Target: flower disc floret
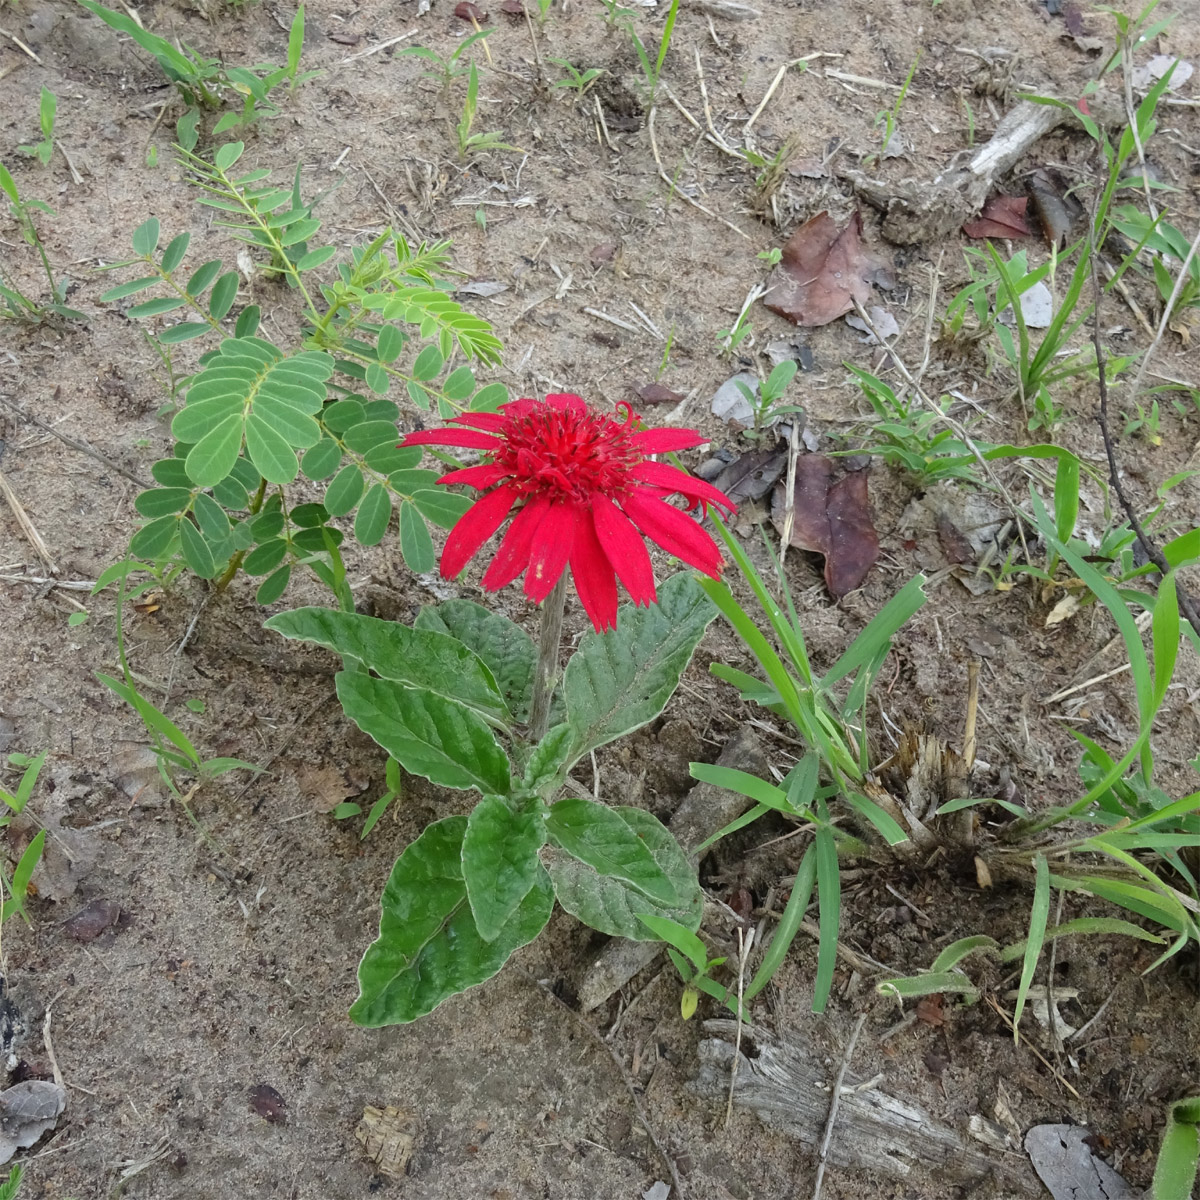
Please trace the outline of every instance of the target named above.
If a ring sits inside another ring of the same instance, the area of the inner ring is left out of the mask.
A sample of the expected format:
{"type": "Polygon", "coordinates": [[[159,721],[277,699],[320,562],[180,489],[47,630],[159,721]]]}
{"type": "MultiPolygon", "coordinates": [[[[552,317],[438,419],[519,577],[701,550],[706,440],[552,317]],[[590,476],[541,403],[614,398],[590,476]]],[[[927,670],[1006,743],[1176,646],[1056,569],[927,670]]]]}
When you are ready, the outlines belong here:
{"type": "Polygon", "coordinates": [[[665,499],[679,494],[689,509],[713,504],[734,512],[731,500],[709,484],[650,456],[694,447],[706,441],[696,431],[680,428],[643,429],[629,404],[619,404],[613,414],[597,412],[574,394],[555,394],[542,400],[522,399],[503,406],[498,413],[469,413],[451,419],[448,427],[408,434],[401,445],[436,445],[485,451],[485,462],[442,475],[441,485],[468,485],[484,493],[450,531],[440,564],[443,576],[453,579],[511,515],[511,522],[482,580],[485,588],[496,591],[525,574],[525,594],[537,603],[545,599],[569,566],[582,604],[598,631],[616,626],[618,580],[637,605],[656,601],[654,575],[644,537],[707,575],[718,576],[723,563],[714,540],[697,522],[665,499]]]}

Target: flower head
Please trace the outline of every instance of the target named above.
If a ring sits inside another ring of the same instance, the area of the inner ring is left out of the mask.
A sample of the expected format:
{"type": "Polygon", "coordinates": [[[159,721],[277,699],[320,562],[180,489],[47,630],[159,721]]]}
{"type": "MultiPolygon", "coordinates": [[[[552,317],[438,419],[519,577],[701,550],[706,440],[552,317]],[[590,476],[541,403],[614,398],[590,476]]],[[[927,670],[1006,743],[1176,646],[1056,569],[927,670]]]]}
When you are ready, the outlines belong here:
{"type": "Polygon", "coordinates": [[[511,514],[512,520],[482,580],[487,590],[499,590],[525,573],[524,593],[536,603],[546,599],[569,565],[581,601],[597,631],[616,626],[618,579],[637,605],[656,601],[653,569],[643,536],[707,575],[718,576],[723,562],[715,543],[699,524],[664,499],[678,493],[689,506],[715,504],[733,512],[733,502],[714,487],[650,456],[699,446],[706,440],[692,430],[677,428],[639,430],[636,413],[622,402],[611,415],[595,411],[575,394],[554,394],[542,401],[523,399],[504,405],[497,413],[470,413],[452,418],[448,427],[408,434],[401,445],[436,445],[483,450],[488,458],[481,464],[443,474],[441,485],[464,484],[485,492],[451,530],[440,562],[443,577],[454,578],[511,514]]]}

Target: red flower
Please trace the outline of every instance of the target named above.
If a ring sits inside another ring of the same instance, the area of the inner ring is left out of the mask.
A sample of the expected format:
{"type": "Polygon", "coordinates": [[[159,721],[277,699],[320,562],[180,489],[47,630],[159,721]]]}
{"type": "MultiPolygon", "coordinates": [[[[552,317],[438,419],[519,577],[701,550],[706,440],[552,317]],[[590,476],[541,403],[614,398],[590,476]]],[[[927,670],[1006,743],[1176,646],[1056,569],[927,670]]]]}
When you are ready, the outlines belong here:
{"type": "Polygon", "coordinates": [[[451,530],[441,560],[442,576],[453,579],[514,511],[515,516],[482,580],[487,590],[499,590],[525,573],[525,594],[536,603],[546,599],[569,565],[582,603],[598,632],[616,626],[618,579],[637,605],[657,600],[652,567],[643,536],[702,572],[716,577],[723,563],[715,542],[698,524],[663,498],[676,493],[684,497],[689,508],[712,503],[733,511],[733,503],[713,486],[648,456],[700,446],[705,440],[693,430],[673,427],[638,431],[636,414],[624,402],[616,407],[623,420],[594,411],[577,395],[557,394],[540,401],[525,398],[505,405],[496,413],[470,413],[452,418],[449,427],[408,434],[401,445],[436,445],[484,450],[489,456],[483,464],[443,474],[440,484],[464,484],[486,492],[451,530]]]}

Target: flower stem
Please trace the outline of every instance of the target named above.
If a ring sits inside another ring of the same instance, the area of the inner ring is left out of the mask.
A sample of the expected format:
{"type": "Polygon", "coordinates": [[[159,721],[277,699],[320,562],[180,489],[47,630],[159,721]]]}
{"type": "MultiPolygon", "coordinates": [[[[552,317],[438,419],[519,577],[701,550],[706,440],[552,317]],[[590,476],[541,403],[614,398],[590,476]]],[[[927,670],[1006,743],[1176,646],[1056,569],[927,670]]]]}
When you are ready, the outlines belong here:
{"type": "Polygon", "coordinates": [[[561,636],[566,598],[567,576],[565,571],[543,605],[542,622],[535,673],[529,731],[530,744],[537,744],[547,732],[552,694],[557,681],[561,636]]]}

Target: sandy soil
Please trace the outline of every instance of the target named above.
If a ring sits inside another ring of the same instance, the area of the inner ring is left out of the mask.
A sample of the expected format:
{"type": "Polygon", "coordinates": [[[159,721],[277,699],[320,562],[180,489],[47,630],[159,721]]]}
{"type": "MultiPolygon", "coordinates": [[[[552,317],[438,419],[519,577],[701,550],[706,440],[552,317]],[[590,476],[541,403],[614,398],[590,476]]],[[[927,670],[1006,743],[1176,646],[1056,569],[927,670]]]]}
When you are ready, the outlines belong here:
{"type": "MultiPolygon", "coordinates": [[[[0,514],[0,750],[51,753],[32,811],[74,846],[77,860],[4,936],[7,980],[33,1031],[18,1051],[27,1077],[53,1074],[39,1028],[46,1008],[70,1101],[57,1131],[28,1153],[26,1197],[149,1200],[190,1197],[636,1197],[666,1175],[611,1055],[538,981],[570,1005],[603,940],[563,915],[499,977],[411,1027],[365,1032],[347,1021],[359,955],[376,930],[378,893],[397,854],[427,823],[464,803],[417,781],[370,839],[326,815],[335,803],[381,791],[383,754],[340,715],[327,657],[286,649],[263,631],[250,580],[217,597],[184,583],[128,627],[132,666],[160,689],[171,678],[170,713],[205,750],[268,765],[255,781],[235,774],[195,792],[188,813],[162,794],[138,722],[93,676],[115,666],[113,598],[55,587],[6,507],[0,514]],[[414,1153],[403,1180],[379,1175],[354,1135],[367,1104],[411,1113],[414,1153]],[[94,940],[79,941],[66,921],[101,898],[120,905],[121,919],[94,940]],[[282,1101],[251,1104],[260,1084],[282,1101]]],[[[979,141],[1024,88],[1076,96],[1096,63],[1040,5],[1012,0],[761,2],[759,17],[739,21],[684,3],[669,54],[652,139],[635,99],[637,59],[594,2],[554,3],[539,52],[607,72],[585,99],[539,86],[528,28],[495,5],[477,129],[501,131],[525,152],[458,160],[449,110],[415,59],[362,52],[400,33],[446,54],[467,28],[447,0],[342,7],[310,4],[304,64],[325,70],[248,144],[245,161],[288,176],[301,161],[328,239],[348,249],[392,222],[416,238],[453,238],[458,268],[508,289],[472,303],[505,341],[503,379],[515,393],[567,389],[611,403],[661,372],[661,382],[691,397],[675,422],[700,426],[719,448],[748,446],[708,412],[708,399],[733,370],[716,343],[765,269],[755,256],[822,209],[844,222],[858,202],[837,179],[787,175],[775,198],[778,221],[755,211],[753,170],[706,142],[670,98],[703,123],[698,54],[716,127],[734,144],[784,63],[820,52],[806,72],[788,71],[753,128],[770,153],[794,134],[799,157],[851,161],[877,147],[874,119],[921,55],[900,119],[912,150],[882,167],[885,180],[928,176],[967,143],[967,102],[979,141]],[[1017,51],[1009,96],[981,94],[974,48],[1017,51]],[[839,82],[826,66],[884,85],[839,82]]],[[[168,447],[160,366],[134,323],[98,301],[138,222],[157,215],[167,236],[189,228],[198,259],[235,252],[171,159],[168,134],[178,110],[150,59],[65,0],[11,0],[0,8],[0,154],[23,191],[55,207],[39,226],[85,323],[0,328],[0,466],[66,582],[91,580],[126,551],[140,479],[168,447]],[[35,139],[41,86],[58,94],[58,133],[83,182],[57,152],[48,169],[14,151],[35,139]],[[99,462],[17,415],[8,402],[106,456],[99,462]]],[[[1081,1121],[1132,1184],[1147,1185],[1167,1102],[1195,1090],[1200,1042],[1194,948],[1146,978],[1152,948],[1108,938],[1060,946],[1054,982],[1078,993],[1064,1010],[1079,1025],[1108,1003],[1083,1047],[1055,1061],[1073,1096],[984,1002],[881,1038],[900,1016],[865,977],[841,968],[829,1014],[810,1013],[816,946],[802,937],[760,1006],[760,1020],[836,1063],[858,1012],[868,1012],[855,1069],[963,1131],[971,1113],[993,1117],[1001,1080],[1015,1125],[1081,1121]]],[[[1048,603],[1029,582],[975,597],[944,572],[883,673],[877,742],[909,724],[960,739],[968,661],[982,658],[981,795],[1007,770],[1034,808],[1077,795],[1075,727],[1115,748],[1137,725],[1126,675],[1091,685],[1071,708],[1045,698],[1121,664],[1110,620],[1093,608],[1047,628],[1048,603]]],[[[588,1018],[627,1071],[650,1123],[695,1197],[773,1200],[811,1193],[815,1152],[689,1091],[703,1030],[679,1019],[679,983],[662,959],[588,1018]]],[[[897,974],[926,968],[941,946],[970,932],[1019,939],[1031,894],[1020,878],[981,892],[969,863],[949,857],[921,866],[867,867],[846,886],[844,941],[897,974]]],[[[750,716],[704,669],[715,658],[745,666],[741,648],[715,626],[663,720],[600,756],[603,795],[669,816],[688,788],[687,760],[712,759],[750,716]]],[[[947,565],[930,524],[913,526],[912,485],[877,463],[869,486],[884,555],[862,588],[833,605],[814,557],[794,554],[788,568],[815,661],[827,666],[913,572],[947,565]]],[[[801,331],[755,306],[756,342],[799,336],[814,360],[795,388],[825,449],[857,430],[866,408],[841,364],[879,361],[844,323],[801,331]]],[[[176,1],[141,10],[144,24],[241,65],[282,58],[293,9],[269,4],[203,12],[176,1]]],[[[938,244],[891,247],[865,208],[867,239],[898,280],[884,301],[901,323],[900,354],[921,361],[933,277],[941,306],[967,278],[958,234],[938,244]]],[[[704,859],[702,881],[721,900],[747,887],[760,907],[796,868],[798,841],[764,845],[787,828],[764,820],[704,859]]],[[[1003,375],[934,343],[929,383],[971,397],[962,414],[979,438],[1021,440],[1022,421],[1003,375]]],[[[393,536],[349,562],[365,605],[407,620],[443,586],[406,571],[393,536]]],[[[1174,193],[1175,223],[1195,229],[1199,131],[1194,107],[1165,108],[1150,157],[1174,193]]],[[[1163,444],[1125,438],[1122,463],[1139,504],[1193,460],[1197,424],[1163,402],[1163,444]]],[[[1196,661],[1186,655],[1156,739],[1162,787],[1180,796],[1194,787],[1196,661]]],[[[919,1171],[905,1181],[834,1169],[821,1195],[938,1198],[952,1193],[919,1171]]],[[[1065,131],[1039,142],[1004,185],[1014,192],[1038,165],[1086,176],[1088,144],[1065,131]]],[[[241,294],[263,305],[267,334],[286,343],[299,326],[295,298],[255,276],[241,294]]],[[[1070,393],[1063,443],[1099,462],[1090,392],[1070,393]]],[[[1200,58],[1200,4],[1175,0],[1179,18],[1158,49],[1200,58]]],[[[36,259],[4,220],[0,255],[30,290],[40,288],[36,259]]],[[[1164,376],[1200,379],[1196,351],[1171,333],[1155,361],[1164,376]]],[[[1136,352],[1149,340],[1115,300],[1104,316],[1114,344],[1136,352]]],[[[1192,529],[1200,518],[1192,482],[1171,492],[1167,519],[1192,529]]],[[[1098,530],[1106,518],[1098,490],[1085,493],[1085,525],[1098,530]]],[[[767,752],[786,769],[791,748],[763,731],[767,752]]],[[[982,980],[1001,1000],[1014,981],[996,969],[982,980]]],[[[318,599],[300,583],[276,608],[318,599]]],[[[1029,486],[1015,466],[1000,476],[1019,495],[1029,486]]],[[[1134,280],[1134,293],[1154,315],[1154,289],[1134,280]]],[[[500,598],[510,616],[525,613],[516,593],[500,598]]],[[[654,10],[637,16],[645,32],[662,27],[654,10]]],[[[961,1195],[1007,1195],[988,1181],[961,1195]]]]}

